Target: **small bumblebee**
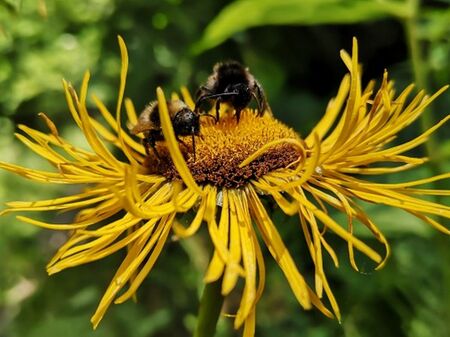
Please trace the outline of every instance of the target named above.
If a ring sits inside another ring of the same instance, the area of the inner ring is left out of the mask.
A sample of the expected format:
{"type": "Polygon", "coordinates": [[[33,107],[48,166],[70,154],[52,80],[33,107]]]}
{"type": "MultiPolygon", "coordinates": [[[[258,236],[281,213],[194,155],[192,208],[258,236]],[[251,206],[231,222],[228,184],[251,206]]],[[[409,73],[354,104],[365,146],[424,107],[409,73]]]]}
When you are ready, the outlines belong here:
{"type": "MultiPolygon", "coordinates": [[[[199,135],[200,127],[199,114],[193,111],[181,100],[173,100],[167,102],[168,109],[176,137],[179,142],[186,146],[186,144],[178,137],[192,135],[192,144],[195,162],[195,136],[199,135]]],[[[144,134],[143,143],[148,156],[150,152],[150,148],[154,151],[155,155],[160,158],[156,148],[156,141],[164,141],[159,113],[158,102],[156,101],[149,103],[140,115],[137,124],[131,129],[131,133],[135,135],[142,133],[144,134]]]]}
{"type": "Polygon", "coordinates": [[[270,111],[263,89],[259,83],[249,71],[250,70],[236,61],[228,61],[223,63],[218,63],[213,67],[213,72],[208,78],[205,84],[200,87],[196,94],[196,101],[195,110],[197,113],[202,103],[208,100],[215,99],[216,121],[219,120],[220,103],[224,102],[229,103],[234,107],[237,120],[239,122],[241,111],[248,106],[253,97],[258,105],[258,113],[261,117],[267,109],[270,111]]]}

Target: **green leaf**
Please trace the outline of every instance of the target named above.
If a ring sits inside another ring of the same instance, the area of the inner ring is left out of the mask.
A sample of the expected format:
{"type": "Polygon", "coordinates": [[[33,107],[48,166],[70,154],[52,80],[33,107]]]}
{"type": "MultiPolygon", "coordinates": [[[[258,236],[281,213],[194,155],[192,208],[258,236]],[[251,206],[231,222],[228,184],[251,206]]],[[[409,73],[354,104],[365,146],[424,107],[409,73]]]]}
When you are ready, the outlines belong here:
{"type": "Polygon", "coordinates": [[[0,6],[3,6],[12,12],[16,13],[18,12],[21,5],[22,0],[0,0],[0,6]]]}
{"type": "Polygon", "coordinates": [[[193,45],[192,52],[197,54],[218,45],[236,33],[252,27],[267,25],[289,25],[296,24],[305,25],[328,24],[346,24],[379,19],[391,16],[406,18],[411,13],[410,8],[406,2],[377,0],[269,0],[238,0],[224,8],[207,27],[201,40],[193,45]]]}
{"type": "Polygon", "coordinates": [[[421,17],[422,20],[420,25],[418,33],[421,39],[431,41],[435,41],[444,40],[449,36],[450,32],[450,8],[445,9],[441,8],[437,9],[432,9],[424,10],[423,14],[421,17]]]}

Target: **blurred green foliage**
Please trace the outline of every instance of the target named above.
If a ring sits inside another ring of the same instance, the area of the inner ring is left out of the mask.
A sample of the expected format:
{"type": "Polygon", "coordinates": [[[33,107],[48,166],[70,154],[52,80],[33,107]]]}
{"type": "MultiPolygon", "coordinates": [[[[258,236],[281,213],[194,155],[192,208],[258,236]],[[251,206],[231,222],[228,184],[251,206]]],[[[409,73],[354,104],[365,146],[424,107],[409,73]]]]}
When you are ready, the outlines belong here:
{"type": "MultiPolygon", "coordinates": [[[[79,143],[81,136],[69,119],[60,83],[63,77],[79,86],[84,70],[92,70],[91,90],[111,107],[115,104],[120,63],[116,34],[122,35],[127,43],[131,62],[126,93],[140,110],[153,96],[157,84],[170,91],[186,85],[193,91],[208,75],[213,64],[219,60],[238,59],[249,65],[266,90],[275,114],[303,134],[307,133],[323,113],[328,101],[335,93],[345,69],[339,58],[339,48],[351,49],[351,36],[358,36],[365,81],[380,77],[386,67],[400,90],[416,79],[421,87],[434,90],[450,82],[450,10],[448,1],[438,1],[336,0],[281,0],[201,1],[89,0],[75,1],[53,0],[0,0],[0,134],[1,160],[43,169],[49,167],[13,139],[14,124],[23,123],[45,131],[45,125],[35,115],[44,110],[57,124],[63,136],[79,143]],[[418,53],[410,53],[416,45],[418,53]]],[[[120,253],[105,260],[47,277],[44,270],[45,263],[65,238],[64,234],[38,230],[8,216],[0,218],[0,336],[16,337],[89,336],[188,336],[194,327],[202,276],[210,249],[204,234],[186,241],[169,243],[156,267],[139,292],[139,300],[111,308],[97,331],[92,331],[88,320],[122,257],[120,253]]],[[[361,273],[354,272],[346,261],[346,244],[336,239],[341,265],[337,270],[328,260],[328,274],[343,313],[343,324],[328,320],[315,311],[303,312],[291,294],[281,272],[268,257],[267,287],[257,313],[257,336],[405,336],[414,337],[449,336],[450,309],[449,240],[404,213],[379,206],[366,205],[366,209],[391,240],[393,254],[386,268],[375,273],[369,261],[361,260],[361,273]]],[[[77,186],[44,186],[29,182],[2,171],[0,175],[0,201],[45,199],[77,191],[77,186]]],[[[311,277],[312,270],[297,221],[275,212],[274,216],[286,241],[307,277],[311,277]]],[[[437,134],[431,158],[446,172],[450,169],[450,131],[447,126],[437,134]]],[[[428,112],[432,122],[449,113],[450,93],[445,93],[428,112]]],[[[429,176],[434,167],[429,166],[398,176],[390,177],[390,182],[429,176]]],[[[232,329],[230,319],[224,318],[219,322],[218,336],[239,336],[232,329]]],[[[40,218],[52,221],[70,219],[74,214],[35,214],[40,218]]],[[[421,126],[417,123],[400,136],[404,139],[418,134],[421,126]]],[[[238,299],[231,297],[224,310],[233,311],[238,299]]],[[[376,244],[365,231],[357,234],[376,244]]]]}
{"type": "Polygon", "coordinates": [[[354,23],[385,18],[391,16],[406,17],[410,15],[411,8],[406,1],[380,1],[362,0],[356,1],[334,0],[307,0],[303,1],[289,0],[274,1],[270,0],[243,0],[233,2],[223,10],[206,29],[202,39],[193,47],[196,53],[203,51],[219,44],[236,33],[252,27],[271,25],[309,25],[354,23]],[[242,13],[246,13],[245,20],[242,20],[242,13]]]}

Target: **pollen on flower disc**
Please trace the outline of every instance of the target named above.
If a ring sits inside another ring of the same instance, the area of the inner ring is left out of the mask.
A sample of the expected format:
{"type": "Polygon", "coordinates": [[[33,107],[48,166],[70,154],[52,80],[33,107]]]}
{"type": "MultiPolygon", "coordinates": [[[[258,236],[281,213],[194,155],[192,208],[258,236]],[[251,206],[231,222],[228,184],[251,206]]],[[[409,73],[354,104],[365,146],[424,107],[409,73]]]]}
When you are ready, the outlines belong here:
{"type": "MultiPolygon", "coordinates": [[[[300,139],[296,132],[267,114],[263,116],[257,116],[251,109],[247,109],[242,112],[239,124],[233,114],[222,115],[217,124],[209,118],[201,118],[201,128],[200,135],[195,137],[196,157],[195,162],[192,147],[192,138],[188,136],[182,137],[183,143],[179,144],[191,173],[198,184],[209,184],[219,187],[235,188],[243,186],[251,179],[257,179],[271,171],[285,167],[299,159],[301,152],[298,148],[290,144],[280,144],[272,147],[251,163],[241,168],[239,166],[244,160],[267,143],[285,138],[300,139]]],[[[171,180],[180,178],[167,150],[163,142],[157,145],[159,160],[153,153],[147,158],[146,163],[149,173],[160,174],[171,180]]]]}

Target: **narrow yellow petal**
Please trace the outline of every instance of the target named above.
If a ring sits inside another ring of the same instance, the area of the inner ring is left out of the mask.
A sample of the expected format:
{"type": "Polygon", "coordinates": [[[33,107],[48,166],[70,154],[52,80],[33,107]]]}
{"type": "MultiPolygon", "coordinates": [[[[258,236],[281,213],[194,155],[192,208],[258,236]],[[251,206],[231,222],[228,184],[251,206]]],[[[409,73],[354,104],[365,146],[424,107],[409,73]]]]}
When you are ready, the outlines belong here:
{"type": "Polygon", "coordinates": [[[291,201],[289,201],[280,193],[282,192],[273,191],[275,192],[271,192],[271,194],[273,198],[285,214],[289,215],[293,215],[297,213],[298,209],[298,204],[295,200],[291,201]]]}
{"type": "Polygon", "coordinates": [[[147,235],[141,237],[133,246],[129,251],[126,257],[117,271],[104,295],[101,300],[96,311],[91,319],[94,329],[96,328],[103,317],[107,309],[114,299],[117,293],[125,286],[129,279],[136,271],[143,261],[148,255],[160,238],[164,243],[165,241],[164,234],[167,238],[167,233],[174,215],[171,217],[165,217],[161,219],[159,224],[154,233],[149,231],[147,235]]]}
{"type": "MultiPolygon", "coordinates": [[[[101,259],[123,248],[136,240],[146,231],[152,231],[158,219],[152,219],[148,221],[144,225],[133,231],[130,231],[124,238],[117,241],[116,240],[120,235],[140,222],[140,219],[127,220],[127,228],[116,234],[104,236],[92,241],[88,242],[88,244],[78,245],[71,250],[67,250],[60,258],[62,259],[81,252],[80,257],[85,261],[81,263],[85,263],[101,259]],[[101,245],[95,240],[103,240],[111,240],[106,244],[101,245]]],[[[121,227],[125,228],[125,226],[121,227]]]]}
{"type": "Polygon", "coordinates": [[[123,39],[120,35],[117,36],[121,55],[121,63],[120,82],[116,112],[117,116],[118,114],[119,116],[122,105],[126,83],[126,78],[128,70],[128,54],[127,49],[125,43],[123,39]]]}
{"type": "Polygon", "coordinates": [[[18,212],[19,211],[43,211],[58,210],[75,209],[84,207],[89,205],[98,203],[104,200],[111,199],[115,194],[108,193],[97,197],[83,200],[70,202],[69,200],[63,201],[56,199],[54,203],[50,201],[22,202],[9,202],[5,204],[9,207],[11,207],[10,211],[18,212]]]}
{"type": "Polygon", "coordinates": [[[256,319],[255,309],[253,309],[246,318],[243,331],[243,337],[254,337],[255,335],[255,323],[256,319]]]}
{"type": "Polygon", "coordinates": [[[41,112],[37,114],[39,115],[38,116],[44,120],[51,133],[58,141],[58,142],[62,142],[60,138],[59,139],[59,134],[58,130],[56,126],[53,122],[45,113],[41,112]]]}
{"type": "Polygon", "coordinates": [[[239,228],[242,254],[242,259],[245,272],[245,284],[241,300],[234,324],[235,329],[240,327],[255,308],[256,292],[256,279],[257,267],[256,254],[253,237],[253,230],[246,197],[244,192],[240,192],[238,198],[236,201],[237,211],[241,216],[239,228]]]}
{"type": "Polygon", "coordinates": [[[24,144],[30,149],[41,157],[45,159],[54,164],[57,164],[66,163],[67,161],[64,157],[52,150],[47,146],[44,147],[31,141],[22,135],[20,134],[16,134],[16,137],[24,144]]]}
{"type": "Polygon", "coordinates": [[[111,153],[105,146],[98,137],[94,130],[89,117],[86,107],[86,98],[85,96],[87,92],[88,82],[90,76],[88,72],[84,76],[83,80],[79,105],[80,118],[81,120],[83,130],[87,140],[93,150],[110,166],[114,168],[118,168],[121,166],[119,162],[111,153]]]}
{"type": "Polygon", "coordinates": [[[133,103],[131,99],[127,98],[125,98],[124,103],[126,110],[129,126],[133,126],[137,124],[138,122],[138,117],[133,103]]]}
{"type": "Polygon", "coordinates": [[[87,225],[83,223],[81,224],[53,224],[47,223],[33,219],[23,216],[17,216],[17,219],[24,222],[40,227],[48,229],[57,230],[72,230],[81,228],[85,228],[87,225]]]}
{"type": "Polygon", "coordinates": [[[181,93],[184,101],[188,107],[192,110],[196,109],[195,108],[195,104],[190,94],[188,89],[184,86],[182,86],[181,89],[181,93]]]}
{"type": "MultiPolygon", "coordinates": [[[[1,168],[31,180],[47,183],[62,184],[69,184],[92,183],[97,183],[100,181],[99,177],[84,176],[68,174],[63,174],[32,169],[25,168],[17,165],[1,162],[0,163],[0,168],[1,168]]],[[[105,178],[103,177],[102,181],[105,181],[105,178]]]]}
{"type": "MultiPolygon", "coordinates": [[[[344,173],[371,175],[389,174],[409,170],[417,166],[419,164],[406,164],[401,166],[393,167],[380,167],[374,168],[344,167],[334,168],[338,171],[344,173]]],[[[324,168],[331,170],[335,167],[334,166],[324,165],[324,168]]]]}
{"type": "Polygon", "coordinates": [[[128,159],[131,164],[135,166],[138,165],[135,158],[133,153],[131,153],[124,139],[124,133],[121,126],[121,115],[122,105],[126,83],[126,78],[128,70],[128,54],[127,49],[125,43],[119,34],[118,39],[121,55],[121,63],[120,82],[117,102],[116,111],[116,119],[117,129],[116,131],[118,135],[119,142],[121,146],[122,151],[128,159]]]}
{"type": "Polygon", "coordinates": [[[317,224],[314,215],[310,214],[310,212],[303,207],[301,207],[299,213],[300,221],[307,245],[313,262],[315,266],[315,289],[317,294],[319,298],[322,298],[323,290],[323,283],[321,275],[322,274],[323,264],[321,248],[320,232],[317,228],[317,224]],[[307,223],[311,224],[308,229],[307,223]],[[311,229],[312,236],[311,234],[309,229],[311,229]]]}
{"type": "MultiPolygon", "coordinates": [[[[368,185],[370,186],[381,187],[385,189],[394,189],[407,188],[413,186],[421,185],[441,180],[448,179],[450,178],[450,172],[446,173],[445,173],[427,178],[425,178],[408,182],[400,183],[385,183],[387,184],[379,183],[360,181],[358,182],[354,181],[360,186],[364,186],[368,185]]],[[[445,190],[435,190],[438,191],[446,192],[445,190]]],[[[405,191],[409,191],[409,189],[405,189],[405,191]]]]}
{"type": "Polygon", "coordinates": [[[282,138],[284,139],[275,140],[268,143],[261,147],[240,163],[239,167],[241,168],[249,164],[256,159],[269,150],[277,145],[284,144],[290,144],[295,146],[300,149],[305,154],[305,150],[303,145],[302,142],[297,139],[289,138],[282,138]]]}
{"type": "MultiPolygon", "coordinates": [[[[91,121],[97,131],[105,138],[109,141],[113,143],[120,148],[127,146],[142,154],[146,154],[144,148],[139,142],[137,142],[126,133],[120,126],[117,121],[110,113],[104,104],[100,100],[96,95],[91,95],[93,100],[103,117],[111,127],[115,131],[118,136],[114,135],[108,131],[106,129],[103,125],[92,119],[91,121]],[[123,143],[120,144],[119,137],[123,139],[123,143]]],[[[125,105],[127,108],[127,101],[125,101],[125,105]]]]}
{"type": "Polygon", "coordinates": [[[287,279],[290,286],[300,304],[306,309],[311,308],[311,299],[308,292],[308,288],[304,279],[297,269],[293,260],[283,242],[279,234],[265,210],[253,188],[249,187],[249,197],[250,207],[257,225],[261,233],[264,240],[272,255],[280,266],[287,279]]]}
{"type": "MultiPolygon", "coordinates": [[[[228,192],[225,188],[222,191],[222,198],[221,213],[218,227],[220,236],[219,236],[222,240],[224,248],[228,246],[229,228],[229,211],[228,192]]],[[[214,253],[204,277],[204,282],[208,283],[216,281],[220,278],[223,273],[225,265],[218,252],[214,250],[214,253]]]]}
{"type": "MultiPolygon", "coordinates": [[[[383,259],[376,268],[377,269],[382,268],[390,255],[390,247],[386,239],[372,221],[367,216],[364,211],[354,202],[348,199],[352,206],[345,209],[342,200],[346,196],[353,196],[353,194],[346,192],[346,190],[337,185],[332,185],[322,181],[313,181],[314,184],[318,185],[321,189],[317,189],[309,185],[305,187],[311,194],[323,199],[326,202],[341,211],[347,212],[353,217],[355,217],[373,233],[376,239],[384,245],[386,253],[383,259]],[[341,195],[341,198],[336,198],[327,193],[323,190],[328,190],[332,192],[336,195],[341,195]]],[[[328,244],[324,244],[325,248],[330,251],[331,247],[327,248],[328,244]]],[[[337,263],[337,257],[332,259],[337,263]]],[[[294,196],[301,200],[301,198],[294,194],[294,196]]],[[[329,252],[332,256],[334,252],[329,252]]],[[[325,239],[321,240],[326,243],[325,239]]]]}
{"type": "Polygon", "coordinates": [[[278,187],[281,190],[288,190],[294,187],[303,185],[307,181],[311,178],[319,164],[320,158],[320,140],[318,135],[314,133],[313,140],[313,148],[311,152],[311,157],[307,159],[305,165],[306,167],[298,179],[288,183],[282,184],[278,187]]]}
{"type": "Polygon", "coordinates": [[[226,261],[226,266],[223,278],[222,289],[222,295],[228,295],[234,288],[237,282],[239,276],[241,256],[242,256],[241,249],[241,243],[238,218],[236,207],[236,199],[238,196],[231,190],[229,196],[230,208],[230,230],[229,247],[230,253],[229,260],[226,261]]]}
{"type": "Polygon", "coordinates": [[[450,219],[450,207],[443,205],[411,197],[391,190],[387,191],[379,188],[371,188],[371,190],[365,191],[354,189],[350,189],[356,196],[364,200],[374,203],[384,204],[411,211],[417,211],[446,217],[450,219]]]}
{"type": "Polygon", "coordinates": [[[101,188],[96,188],[85,191],[81,193],[68,196],[51,199],[35,201],[20,201],[8,202],[5,204],[9,207],[27,207],[31,208],[36,207],[42,207],[60,205],[77,201],[88,198],[94,196],[98,194],[101,195],[108,192],[108,188],[99,187],[101,188]]]}
{"type": "MultiPolygon", "coordinates": [[[[63,87],[65,94],[67,104],[69,108],[70,114],[71,112],[72,117],[80,129],[82,130],[82,126],[80,117],[78,112],[76,109],[76,105],[74,104],[74,99],[76,99],[76,93],[75,91],[67,81],[63,80],[62,83],[63,83],[63,87]]],[[[75,103],[77,104],[78,102],[77,100],[75,103]]]]}
{"type": "Polygon", "coordinates": [[[324,137],[334,123],[338,115],[341,110],[346,98],[350,88],[350,75],[345,75],[341,83],[336,96],[333,100],[330,101],[326,110],[325,114],[313,129],[306,139],[306,144],[309,146],[313,146],[313,141],[314,133],[318,135],[321,140],[324,137]]]}
{"type": "Polygon", "coordinates": [[[332,259],[334,264],[336,268],[339,267],[339,261],[337,256],[334,250],[333,249],[327,242],[323,236],[322,234],[320,238],[322,243],[322,244],[332,259]]]}
{"type": "Polygon", "coordinates": [[[115,305],[116,304],[122,303],[132,297],[135,293],[137,289],[142,283],[153,267],[159,256],[170,232],[172,222],[174,218],[175,214],[173,214],[167,221],[163,230],[157,242],[155,247],[152,252],[147,261],[142,267],[136,275],[132,283],[127,291],[114,301],[115,305]]]}
{"type": "Polygon", "coordinates": [[[409,211],[412,214],[426,222],[432,226],[439,231],[445,234],[450,235],[450,229],[447,228],[435,220],[431,218],[417,212],[409,211]]]}
{"type": "Polygon", "coordinates": [[[197,184],[194,179],[187,165],[179,148],[178,142],[177,142],[169,114],[166,100],[163,93],[162,89],[158,87],[157,90],[157,95],[161,125],[165,140],[173,161],[173,162],[185,184],[194,191],[200,195],[204,194],[201,189],[197,184]]]}
{"type": "Polygon", "coordinates": [[[349,233],[335,222],[334,220],[322,211],[320,210],[305,197],[301,197],[300,201],[307,209],[311,210],[314,215],[325,225],[342,238],[347,241],[352,241],[355,248],[359,250],[375,262],[380,263],[383,261],[380,255],[364,243],[349,233]]]}
{"type": "Polygon", "coordinates": [[[182,238],[186,238],[193,235],[197,232],[200,227],[202,223],[206,207],[206,199],[204,199],[201,203],[192,222],[191,223],[188,227],[184,227],[181,223],[177,222],[173,224],[174,233],[178,236],[182,238]]]}

